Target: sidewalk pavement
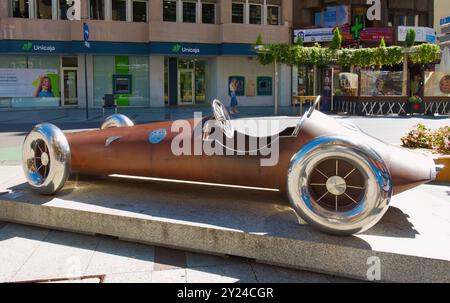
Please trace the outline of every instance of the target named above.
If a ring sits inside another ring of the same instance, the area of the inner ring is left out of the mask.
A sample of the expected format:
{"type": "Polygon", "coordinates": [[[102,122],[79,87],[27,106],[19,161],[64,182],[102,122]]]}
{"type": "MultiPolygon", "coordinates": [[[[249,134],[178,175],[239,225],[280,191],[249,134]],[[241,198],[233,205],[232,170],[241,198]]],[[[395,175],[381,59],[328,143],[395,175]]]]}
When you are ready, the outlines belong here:
{"type": "Polygon", "coordinates": [[[234,283],[238,282],[257,283],[308,283],[353,282],[353,280],[305,271],[289,269],[257,263],[251,260],[235,257],[215,256],[141,244],[132,243],[100,235],[84,235],[8,223],[0,221],[0,278],[0,282],[20,282],[48,280],[63,280],[61,282],[75,283],[79,282],[88,283],[203,283],[234,283]]]}
{"type": "MultiPolygon", "coordinates": [[[[48,109],[0,111],[0,131],[16,128],[16,131],[20,131],[20,125],[33,125],[44,122],[50,122],[61,126],[65,129],[72,129],[71,125],[77,125],[81,124],[87,127],[96,127],[103,122],[105,118],[114,113],[112,110],[107,110],[104,116],[101,109],[89,109],[89,119],[86,121],[86,113],[85,109],[65,108],[58,109],[48,109]]],[[[151,108],[119,108],[118,113],[126,115],[137,124],[158,121],[183,119],[192,118],[195,112],[200,112],[204,115],[211,115],[212,113],[210,106],[191,106],[187,107],[173,107],[151,108]]],[[[239,114],[232,114],[233,118],[241,117],[274,116],[274,107],[243,107],[239,109],[239,114]]],[[[280,107],[277,115],[287,115],[291,116],[300,115],[298,105],[295,110],[291,107],[280,107]]]]}
{"type": "MultiPolygon", "coordinates": [[[[90,110],[90,120],[86,120],[85,109],[63,109],[6,111],[0,109],[0,164],[19,164],[22,152],[21,146],[25,136],[36,124],[46,122],[52,123],[63,130],[98,129],[106,117],[111,114],[109,110],[104,117],[100,109],[90,110]]],[[[369,117],[338,115],[332,115],[337,119],[347,119],[353,122],[365,132],[388,143],[400,145],[400,137],[405,135],[415,124],[422,123],[433,129],[446,125],[450,125],[450,117],[446,116],[379,116],[369,117]]],[[[137,124],[167,120],[186,119],[194,117],[194,112],[201,112],[205,115],[211,115],[211,110],[209,106],[190,106],[188,107],[142,108],[120,108],[118,112],[128,116],[137,124]]],[[[241,107],[238,115],[231,115],[232,119],[245,117],[274,116],[274,107],[241,107]]],[[[295,110],[291,107],[280,107],[277,115],[300,116],[298,106],[295,110]]]]}

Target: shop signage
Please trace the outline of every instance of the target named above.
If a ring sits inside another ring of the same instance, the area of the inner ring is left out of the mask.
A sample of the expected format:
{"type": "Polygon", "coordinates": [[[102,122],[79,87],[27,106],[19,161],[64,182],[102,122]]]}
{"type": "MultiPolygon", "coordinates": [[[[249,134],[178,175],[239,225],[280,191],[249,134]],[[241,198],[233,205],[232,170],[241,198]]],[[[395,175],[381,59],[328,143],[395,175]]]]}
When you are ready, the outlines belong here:
{"type": "MultiPolygon", "coordinates": [[[[331,42],[333,35],[333,28],[325,28],[321,29],[314,29],[294,30],[294,42],[296,42],[299,35],[305,43],[324,42],[331,42]]],[[[365,42],[379,42],[383,37],[387,43],[394,42],[394,30],[391,28],[370,28],[372,27],[363,29],[360,33],[360,41],[365,42]]],[[[352,42],[356,41],[353,39],[350,27],[341,27],[340,30],[344,41],[348,42],[352,42]]]]}
{"type": "Polygon", "coordinates": [[[81,20],[81,0],[66,0],[67,6],[68,6],[67,13],[67,19],[71,21],[77,20],[81,20]]]}
{"type": "Polygon", "coordinates": [[[372,5],[368,8],[367,13],[367,19],[370,21],[380,21],[381,19],[381,0],[368,0],[365,2],[369,5],[372,5]]]}
{"type": "Polygon", "coordinates": [[[320,29],[307,29],[295,30],[294,33],[294,42],[297,42],[298,37],[302,37],[301,38],[304,43],[327,42],[328,42],[332,40],[333,34],[333,28],[322,28],[320,29]]]}
{"type": "Polygon", "coordinates": [[[446,16],[448,17],[441,18],[440,21],[440,25],[442,26],[450,24],[450,16],[446,16]]]}
{"type": "MultiPolygon", "coordinates": [[[[385,28],[369,27],[362,30],[360,34],[360,41],[365,42],[380,42],[383,37],[386,42],[390,43],[394,41],[394,32],[393,28],[385,28]]],[[[341,29],[341,33],[344,41],[348,42],[352,42],[354,41],[351,31],[350,33],[350,28],[346,27],[341,29]]]]}
{"type": "Polygon", "coordinates": [[[364,21],[362,16],[358,16],[358,15],[354,17],[354,22],[351,28],[350,27],[350,31],[352,34],[353,40],[360,40],[361,34],[361,33],[364,29],[364,21]]]}
{"type": "Polygon", "coordinates": [[[178,53],[185,54],[194,54],[196,55],[200,54],[200,48],[183,46],[182,44],[175,44],[172,48],[172,52],[175,53],[180,54],[178,53]]]}
{"type": "Polygon", "coordinates": [[[323,26],[326,28],[330,27],[333,28],[337,26],[340,26],[348,24],[349,20],[349,7],[346,5],[339,5],[337,6],[330,6],[326,8],[326,9],[323,13],[323,26]]]}
{"type": "Polygon", "coordinates": [[[29,41],[27,42],[25,42],[22,46],[22,50],[27,52],[30,51],[45,52],[49,52],[51,53],[56,51],[56,47],[53,45],[49,44],[45,44],[33,43],[29,41]]]}
{"type": "Polygon", "coordinates": [[[0,97],[35,97],[44,98],[59,97],[59,76],[57,70],[35,69],[0,69],[0,97]]]}
{"type": "Polygon", "coordinates": [[[425,27],[417,27],[399,26],[398,29],[398,41],[405,41],[406,39],[406,35],[408,30],[411,29],[415,30],[416,34],[416,42],[436,43],[436,32],[433,28],[425,27]]]}
{"type": "Polygon", "coordinates": [[[90,37],[90,29],[88,24],[87,23],[83,23],[83,35],[84,39],[85,47],[90,48],[90,41],[89,43],[90,37]]]}

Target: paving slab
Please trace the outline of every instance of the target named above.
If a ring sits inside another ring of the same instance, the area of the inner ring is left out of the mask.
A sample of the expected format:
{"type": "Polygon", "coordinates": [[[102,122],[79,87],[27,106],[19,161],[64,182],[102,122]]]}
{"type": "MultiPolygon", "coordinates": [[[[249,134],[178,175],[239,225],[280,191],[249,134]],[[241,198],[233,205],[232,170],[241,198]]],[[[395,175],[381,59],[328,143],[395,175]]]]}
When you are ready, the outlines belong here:
{"type": "Polygon", "coordinates": [[[260,283],[330,283],[331,281],[327,278],[328,276],[312,272],[294,270],[290,269],[277,267],[264,264],[251,264],[254,274],[255,272],[256,280],[260,283]]]}
{"type": "MultiPolygon", "coordinates": [[[[106,275],[104,280],[103,283],[151,283],[152,281],[152,272],[133,272],[129,273],[111,274],[106,275]]],[[[176,283],[176,281],[172,281],[172,283],[176,283]]]]}
{"type": "Polygon", "coordinates": [[[224,265],[207,267],[199,268],[200,269],[192,268],[186,269],[186,275],[187,283],[255,283],[257,282],[255,274],[252,269],[251,265],[247,263],[241,263],[243,264],[231,265],[224,265]]]}
{"type": "Polygon", "coordinates": [[[11,281],[27,281],[47,279],[63,279],[77,277],[82,277],[91,259],[99,240],[98,238],[77,234],[70,234],[58,231],[51,231],[39,246],[27,260],[17,273],[12,277],[11,281]]]}
{"type": "Polygon", "coordinates": [[[186,269],[170,269],[172,270],[154,271],[152,273],[152,283],[185,283],[187,282],[186,275],[186,269]]]}
{"type": "MultiPolygon", "coordinates": [[[[31,192],[23,180],[16,179],[16,185],[9,183],[10,193],[0,195],[0,220],[22,223],[75,232],[108,235],[132,241],[204,253],[237,256],[254,259],[258,262],[351,278],[365,280],[374,267],[379,268],[381,281],[408,282],[450,282],[450,204],[448,184],[422,186],[393,198],[390,209],[382,220],[373,228],[361,234],[350,237],[335,237],[320,232],[299,221],[285,198],[279,192],[223,187],[109,177],[104,179],[92,178],[72,178],[57,196],[41,196],[31,192]]],[[[14,167],[7,173],[18,176],[21,167],[14,167]]],[[[192,258],[186,257],[186,265],[195,262],[192,258]]],[[[44,256],[43,248],[39,255],[44,256]]]]}
{"type": "Polygon", "coordinates": [[[45,229],[36,229],[28,226],[12,224],[6,224],[0,223],[1,230],[0,239],[0,262],[1,266],[0,273],[0,283],[5,282],[9,282],[23,266],[28,260],[34,252],[40,245],[42,240],[46,237],[49,231],[45,229]]]}
{"type": "Polygon", "coordinates": [[[132,272],[139,272],[152,271],[154,263],[154,248],[151,246],[120,241],[120,246],[116,239],[101,239],[84,274],[88,276],[103,274],[114,274],[132,272]]]}

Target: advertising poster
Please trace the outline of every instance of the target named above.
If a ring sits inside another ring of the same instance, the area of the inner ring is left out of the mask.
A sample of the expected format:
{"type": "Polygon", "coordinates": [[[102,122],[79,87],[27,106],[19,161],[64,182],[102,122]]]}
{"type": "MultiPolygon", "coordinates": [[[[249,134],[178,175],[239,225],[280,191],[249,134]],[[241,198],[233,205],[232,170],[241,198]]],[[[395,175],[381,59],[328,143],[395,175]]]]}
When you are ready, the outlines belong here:
{"type": "Polygon", "coordinates": [[[441,62],[435,66],[435,71],[425,71],[424,92],[425,96],[435,96],[437,97],[450,96],[450,52],[447,47],[442,53],[441,62]]]}
{"type": "Polygon", "coordinates": [[[321,104],[321,110],[324,111],[330,111],[331,109],[331,105],[332,85],[332,70],[330,69],[325,69],[323,73],[323,94],[321,104]]]}
{"type": "Polygon", "coordinates": [[[403,72],[379,71],[361,71],[361,96],[401,96],[402,94],[403,72]]]}
{"type": "Polygon", "coordinates": [[[436,32],[433,28],[423,27],[417,27],[399,26],[398,29],[398,41],[405,41],[406,39],[407,31],[411,29],[413,29],[416,33],[416,42],[436,43],[436,32]]]}
{"type": "Polygon", "coordinates": [[[0,97],[13,98],[59,98],[59,76],[57,70],[39,69],[0,69],[0,97]]]}

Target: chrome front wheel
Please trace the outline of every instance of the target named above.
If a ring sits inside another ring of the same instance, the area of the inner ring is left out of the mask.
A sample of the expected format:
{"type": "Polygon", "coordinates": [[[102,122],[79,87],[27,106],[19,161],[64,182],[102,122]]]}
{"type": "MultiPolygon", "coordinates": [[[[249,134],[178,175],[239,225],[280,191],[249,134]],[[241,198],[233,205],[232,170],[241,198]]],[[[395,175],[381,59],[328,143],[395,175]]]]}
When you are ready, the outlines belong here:
{"type": "Polygon", "coordinates": [[[376,152],[369,147],[356,143],[349,139],[341,137],[322,137],[311,141],[305,146],[292,158],[288,172],[287,191],[289,199],[296,213],[308,223],[325,232],[341,235],[347,235],[357,233],[366,230],[378,222],[387,210],[392,192],[392,182],[388,169],[376,152]]]}
{"type": "Polygon", "coordinates": [[[36,125],[25,140],[23,146],[23,169],[27,180],[31,188],[43,194],[53,194],[59,191],[64,185],[70,173],[70,161],[71,157],[69,144],[65,136],[61,130],[54,125],[49,123],[36,125]]]}

